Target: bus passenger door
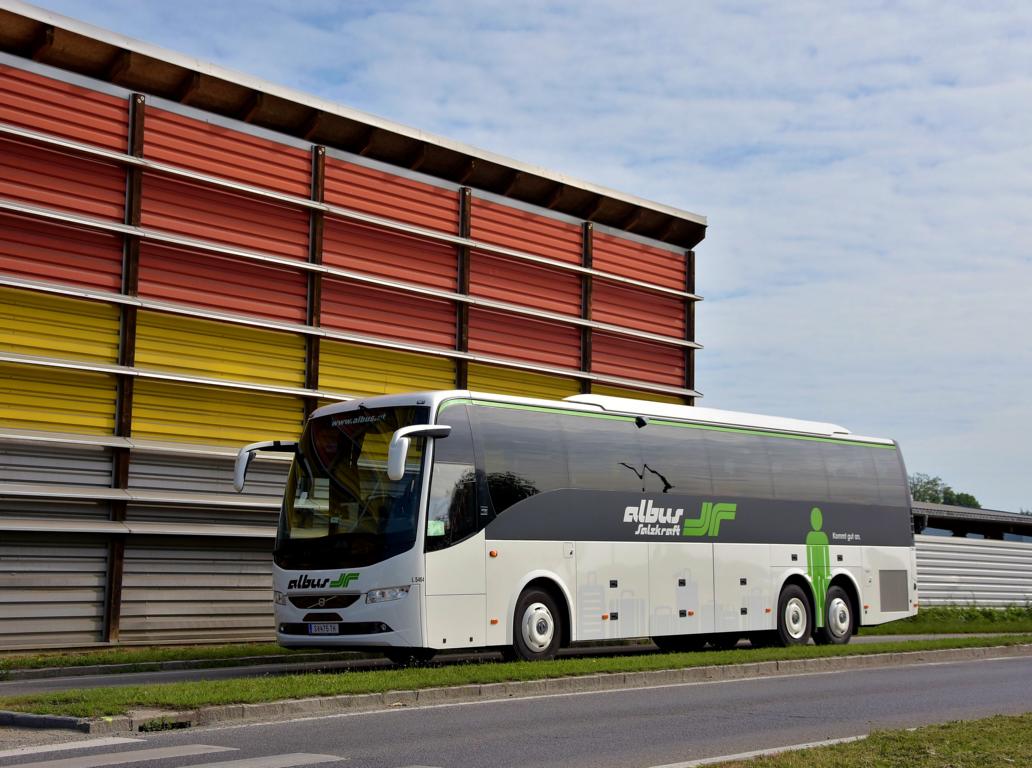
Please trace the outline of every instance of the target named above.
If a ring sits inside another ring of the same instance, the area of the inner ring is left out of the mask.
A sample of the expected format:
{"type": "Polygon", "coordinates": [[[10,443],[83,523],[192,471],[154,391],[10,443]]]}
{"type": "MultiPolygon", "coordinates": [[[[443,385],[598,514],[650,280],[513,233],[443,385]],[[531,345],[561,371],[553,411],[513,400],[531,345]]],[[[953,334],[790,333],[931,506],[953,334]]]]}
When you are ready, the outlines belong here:
{"type": "Polygon", "coordinates": [[[485,533],[482,527],[472,438],[467,406],[460,404],[443,409],[439,414],[438,423],[452,425],[452,430],[448,437],[433,441],[433,463],[427,507],[425,537],[426,555],[425,592],[426,641],[427,647],[439,649],[479,647],[485,645],[485,533]]]}

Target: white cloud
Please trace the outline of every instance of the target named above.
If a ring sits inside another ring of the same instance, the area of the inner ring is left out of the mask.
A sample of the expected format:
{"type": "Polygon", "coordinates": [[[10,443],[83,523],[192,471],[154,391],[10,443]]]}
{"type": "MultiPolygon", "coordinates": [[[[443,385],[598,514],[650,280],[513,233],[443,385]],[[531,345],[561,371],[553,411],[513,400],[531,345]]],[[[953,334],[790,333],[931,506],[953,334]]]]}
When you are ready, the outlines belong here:
{"type": "Polygon", "coordinates": [[[858,431],[895,436],[903,443],[911,470],[935,474],[997,508],[1031,507],[1032,337],[1032,5],[860,4],[832,10],[826,3],[689,5],[681,2],[479,3],[433,0],[418,3],[248,2],[154,4],[115,0],[51,0],[53,10],[475,145],[710,216],[711,230],[698,252],[699,289],[711,299],[699,308],[698,382],[708,404],[840,421],[858,431]]]}

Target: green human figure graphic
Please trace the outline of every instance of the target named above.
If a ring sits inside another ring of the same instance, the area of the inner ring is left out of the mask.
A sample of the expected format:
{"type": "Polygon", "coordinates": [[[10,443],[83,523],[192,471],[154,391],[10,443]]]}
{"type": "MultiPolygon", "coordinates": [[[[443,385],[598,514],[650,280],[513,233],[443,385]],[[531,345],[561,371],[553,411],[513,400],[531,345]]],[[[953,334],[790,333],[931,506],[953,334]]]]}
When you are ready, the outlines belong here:
{"type": "Polygon", "coordinates": [[[811,511],[811,529],[806,538],[808,574],[814,589],[816,606],[815,627],[824,627],[824,610],[826,595],[830,580],[830,550],[828,537],[822,530],[823,519],[821,509],[815,506],[811,511]]]}

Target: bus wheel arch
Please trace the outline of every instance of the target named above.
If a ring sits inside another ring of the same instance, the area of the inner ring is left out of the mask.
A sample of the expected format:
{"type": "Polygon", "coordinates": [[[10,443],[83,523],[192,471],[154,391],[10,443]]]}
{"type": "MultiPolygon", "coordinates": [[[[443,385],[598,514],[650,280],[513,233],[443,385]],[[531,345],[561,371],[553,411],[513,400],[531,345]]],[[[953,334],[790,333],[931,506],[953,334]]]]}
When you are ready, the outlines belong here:
{"type": "Polygon", "coordinates": [[[547,576],[537,576],[527,581],[520,590],[512,608],[512,617],[511,652],[507,650],[504,655],[508,658],[520,658],[528,660],[536,658],[551,658],[559,648],[569,645],[571,636],[571,616],[569,599],[564,590],[556,580],[547,576]],[[545,618],[548,613],[553,613],[552,620],[556,636],[555,641],[549,643],[547,649],[528,647],[528,639],[521,636],[523,629],[520,623],[530,615],[534,615],[535,610],[541,612],[540,618],[545,618]],[[542,595],[546,599],[537,599],[542,595]]]}

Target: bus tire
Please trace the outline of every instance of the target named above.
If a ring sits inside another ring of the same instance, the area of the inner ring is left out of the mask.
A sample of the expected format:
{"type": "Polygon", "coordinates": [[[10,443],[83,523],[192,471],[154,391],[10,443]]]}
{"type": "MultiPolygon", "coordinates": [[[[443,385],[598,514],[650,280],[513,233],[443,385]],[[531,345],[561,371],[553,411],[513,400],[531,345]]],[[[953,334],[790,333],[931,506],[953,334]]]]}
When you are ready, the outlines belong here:
{"type": "Polygon", "coordinates": [[[827,590],[825,609],[825,627],[817,628],[814,634],[814,639],[817,644],[824,645],[843,645],[848,643],[855,630],[855,623],[856,619],[850,598],[844,589],[838,586],[832,586],[827,590]]]}
{"type": "Polygon", "coordinates": [[[810,603],[804,590],[796,584],[788,584],[782,590],[778,600],[777,631],[779,641],[782,646],[806,645],[812,635],[813,621],[810,603]]]}
{"type": "Polygon", "coordinates": [[[386,658],[396,665],[401,666],[416,666],[430,662],[434,657],[436,653],[433,649],[404,647],[389,648],[384,650],[384,654],[386,658]]]}
{"type": "Polygon", "coordinates": [[[697,634],[690,634],[688,635],[677,635],[659,636],[651,638],[653,643],[662,651],[669,652],[689,652],[702,650],[706,644],[707,638],[705,635],[697,634]]]}
{"type": "Polygon", "coordinates": [[[553,597],[548,593],[539,589],[528,589],[521,594],[516,606],[513,627],[513,655],[518,659],[529,661],[546,660],[554,658],[558,650],[562,634],[561,615],[553,597]]]}

